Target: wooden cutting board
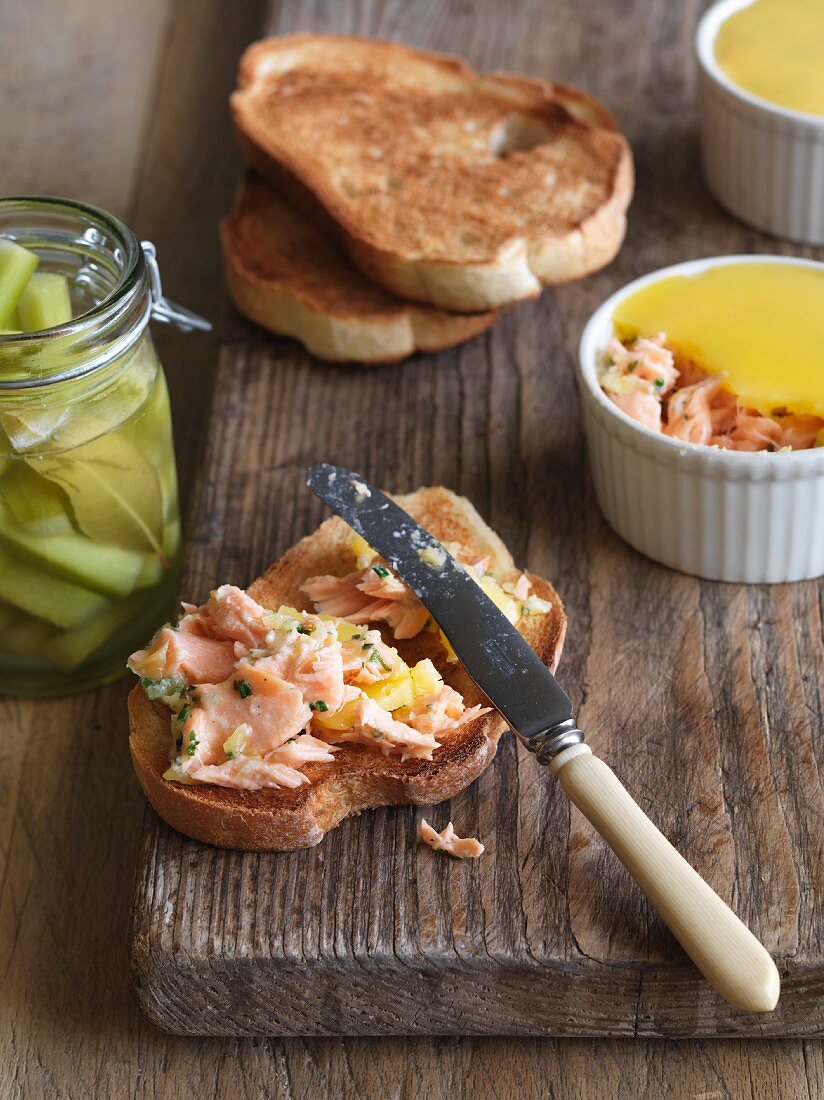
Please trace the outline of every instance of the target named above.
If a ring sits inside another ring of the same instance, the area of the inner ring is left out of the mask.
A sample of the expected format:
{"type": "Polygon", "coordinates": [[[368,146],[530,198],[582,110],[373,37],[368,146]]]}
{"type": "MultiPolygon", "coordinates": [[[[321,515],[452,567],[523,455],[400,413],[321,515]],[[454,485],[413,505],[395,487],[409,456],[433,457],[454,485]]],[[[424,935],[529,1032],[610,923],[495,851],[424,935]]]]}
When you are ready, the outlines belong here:
{"type": "Polygon", "coordinates": [[[224,852],[184,839],[147,810],[134,894],[132,968],[135,994],[147,1015],[166,1030],[189,1034],[509,1034],[610,1036],[811,1035],[824,1025],[824,945],[822,941],[822,588],[818,583],[752,588],[698,582],[648,562],[617,539],[602,521],[588,487],[572,369],[564,348],[566,317],[597,302],[569,287],[502,317],[493,332],[456,351],[384,369],[349,369],[318,365],[289,342],[269,340],[250,329],[222,353],[192,527],[185,594],[198,600],[220,581],[245,584],[326,514],[303,486],[305,468],[320,458],[351,466],[394,492],[441,482],[469,496],[525,566],[552,579],[566,603],[571,625],[559,671],[595,751],[613,766],[643,807],[775,954],[784,982],[778,1012],[751,1017],[722,1003],[706,986],[613,856],[538,763],[505,735],[493,765],[467,792],[426,814],[439,828],[452,818],[459,833],[479,835],[488,851],[477,863],[453,863],[418,845],[414,808],[386,808],[348,820],[311,851],[267,855],[224,852]]]}

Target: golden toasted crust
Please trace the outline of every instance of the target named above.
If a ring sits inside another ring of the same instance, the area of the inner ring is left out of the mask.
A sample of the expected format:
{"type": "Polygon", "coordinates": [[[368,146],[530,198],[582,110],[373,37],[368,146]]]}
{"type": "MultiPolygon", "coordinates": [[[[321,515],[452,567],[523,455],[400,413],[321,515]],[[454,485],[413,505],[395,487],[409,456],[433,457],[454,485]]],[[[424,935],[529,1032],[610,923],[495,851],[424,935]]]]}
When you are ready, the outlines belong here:
{"type": "Polygon", "coordinates": [[[368,280],[353,266],[341,244],[314,219],[302,214],[256,174],[248,173],[238,192],[232,213],[220,223],[227,287],[239,311],[268,330],[299,339],[316,357],[331,361],[381,363],[400,360],[418,351],[436,351],[462,342],[487,329],[497,317],[495,313],[459,314],[402,301],[368,280]]]}
{"type": "MultiPolygon", "coordinates": [[[[138,685],[129,696],[130,750],[140,783],[154,808],[171,825],[190,837],[221,847],[249,850],[292,850],[313,845],[344,818],[370,807],[399,803],[430,804],[449,798],[472,782],[492,760],[505,723],[494,710],[450,733],[431,761],[400,761],[359,745],[343,745],[332,764],[316,763],[305,766],[311,785],[291,790],[236,791],[205,785],[183,785],[162,779],[169,762],[169,711],[160,702],[151,703],[138,685]]],[[[354,567],[350,529],[335,516],[293,547],[248,589],[260,604],[275,609],[282,604],[309,608],[300,586],[308,576],[325,573],[343,573],[354,567]]],[[[459,544],[463,556],[490,557],[490,569],[499,581],[517,578],[518,572],[502,541],[489,529],[469,502],[442,488],[428,488],[397,498],[400,504],[440,540],[459,544]]],[[[560,655],[567,622],[560,599],[547,580],[531,576],[535,594],[552,602],[552,611],[522,621],[524,635],[548,667],[554,670],[560,655]]],[[[463,694],[468,706],[487,702],[458,662],[445,662],[442,648],[435,636],[427,632],[402,643],[386,636],[409,664],[430,656],[447,682],[463,694]]]]}
{"type": "Polygon", "coordinates": [[[241,59],[238,89],[231,98],[234,119],[242,149],[264,176],[302,202],[316,202],[337,226],[350,256],[365,275],[401,297],[467,312],[489,309],[538,294],[542,284],[572,279],[603,266],[615,254],[623,237],[632,184],[631,156],[608,111],[593,98],[569,86],[503,74],[479,77],[460,60],[376,40],[307,34],[262,40],[249,48],[241,59]]]}

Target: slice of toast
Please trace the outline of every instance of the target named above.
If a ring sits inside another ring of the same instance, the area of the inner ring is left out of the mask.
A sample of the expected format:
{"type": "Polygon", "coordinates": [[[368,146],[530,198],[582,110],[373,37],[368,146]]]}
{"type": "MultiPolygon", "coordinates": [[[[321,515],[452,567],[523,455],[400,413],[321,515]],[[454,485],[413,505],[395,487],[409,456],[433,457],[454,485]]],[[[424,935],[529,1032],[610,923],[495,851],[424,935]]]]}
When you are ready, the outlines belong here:
{"type": "Polygon", "coordinates": [[[296,338],[316,357],[331,361],[378,363],[398,361],[418,351],[433,352],[461,343],[490,327],[496,313],[460,314],[399,300],[365,278],[351,262],[340,242],[314,220],[298,211],[258,176],[250,172],[240,186],[232,213],[221,222],[220,229],[227,288],[237,308],[254,322],[273,332],[296,338]]]}
{"type": "MultiPolygon", "coordinates": [[[[129,696],[130,748],[138,778],[152,806],[170,825],[192,838],[224,848],[248,850],[293,850],[317,844],[326,832],[348,816],[371,807],[400,803],[429,804],[449,798],[470,784],[491,763],[506,722],[493,710],[445,735],[442,746],[430,761],[389,758],[365,746],[344,744],[331,763],[309,763],[304,769],[312,784],[294,789],[240,791],[205,785],[184,785],[162,779],[169,764],[169,711],[159,702],[150,702],[139,684],[129,696]]],[[[273,610],[282,604],[309,608],[300,586],[309,576],[331,573],[342,574],[356,567],[350,529],[336,516],[294,546],[247,590],[259,603],[273,610]]],[[[519,574],[507,549],[468,501],[443,488],[427,488],[396,499],[439,540],[456,543],[467,560],[489,556],[491,571],[499,581],[515,580],[519,574]]],[[[549,612],[524,618],[519,628],[547,666],[554,670],[560,656],[567,620],[558,595],[547,580],[530,576],[535,594],[553,604],[549,612]]],[[[463,694],[467,707],[487,701],[458,662],[446,662],[442,646],[433,633],[424,632],[411,640],[396,642],[390,632],[384,636],[409,664],[430,656],[447,683],[463,694]]]]}
{"type": "Polygon", "coordinates": [[[337,228],[351,258],[365,275],[400,297],[465,312],[486,310],[538,295],[542,285],[574,279],[605,265],[615,255],[625,232],[625,213],[632,193],[632,161],[627,141],[614,130],[610,113],[588,94],[567,86],[503,74],[479,76],[458,59],[372,39],[304,34],[263,40],[249,47],[240,61],[239,88],[230,98],[236,131],[247,160],[302,208],[314,204],[337,228]]]}

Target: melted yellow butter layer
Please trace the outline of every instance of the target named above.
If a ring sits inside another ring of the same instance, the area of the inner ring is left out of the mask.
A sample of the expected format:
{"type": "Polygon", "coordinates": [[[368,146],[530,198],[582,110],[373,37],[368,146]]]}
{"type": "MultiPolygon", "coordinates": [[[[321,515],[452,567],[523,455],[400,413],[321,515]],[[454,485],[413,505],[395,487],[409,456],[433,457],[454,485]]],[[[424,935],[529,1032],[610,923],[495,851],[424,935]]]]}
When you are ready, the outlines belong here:
{"type": "Polygon", "coordinates": [[[779,106],[817,115],[824,115],[824,0],[755,0],[751,4],[730,16],[719,28],[714,45],[715,59],[722,71],[743,90],[779,106]]]}
{"type": "Polygon", "coordinates": [[[668,344],[707,371],[726,372],[725,388],[739,396],[742,405],[768,414],[774,409],[786,407],[791,412],[824,416],[824,270],[800,266],[769,262],[761,263],[733,263],[711,268],[696,275],[675,275],[648,283],[620,302],[612,317],[618,338],[664,334],[668,344]]]}

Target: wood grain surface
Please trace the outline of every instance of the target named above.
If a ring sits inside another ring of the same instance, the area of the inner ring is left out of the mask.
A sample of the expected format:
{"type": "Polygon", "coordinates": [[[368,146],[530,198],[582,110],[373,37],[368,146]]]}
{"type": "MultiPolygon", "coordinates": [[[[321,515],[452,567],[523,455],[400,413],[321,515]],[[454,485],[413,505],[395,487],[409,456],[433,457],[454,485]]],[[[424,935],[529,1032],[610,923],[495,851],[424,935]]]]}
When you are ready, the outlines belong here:
{"type": "MultiPolygon", "coordinates": [[[[711,584],[665,570],[634,553],[605,527],[589,492],[571,359],[585,318],[603,298],[635,274],[683,257],[768,246],[724,216],[706,198],[691,148],[681,137],[689,122],[687,89],[637,100],[632,87],[595,87],[617,111],[639,150],[639,188],[627,245],[608,271],[506,313],[493,330],[458,349],[382,370],[322,366],[289,341],[269,339],[245,325],[221,353],[184,589],[197,602],[221,581],[246,585],[289,545],[314,528],[324,513],[302,485],[306,466],[321,459],[347,465],[395,492],[441,483],[468,495],[528,569],[553,579],[567,605],[571,625],[561,673],[595,752],[613,766],[645,810],[776,955],[784,981],[778,1011],[753,1017],[730,1007],[710,992],[602,841],[561,795],[554,780],[507,737],[492,768],[464,794],[434,811],[435,822],[484,839],[488,853],[475,865],[446,866],[418,843],[413,809],[388,809],[348,821],[313,851],[281,856],[218,852],[185,840],[149,814],[138,869],[133,967],[138,998],[150,1017],[173,1031],[200,1034],[506,1034],[617,1035],[815,1034],[824,1026],[824,961],[821,944],[822,798],[816,755],[824,664],[818,583],[758,589],[711,584]],[[658,138],[661,166],[649,171],[646,143],[658,138]]],[[[472,60],[481,67],[533,68],[523,29],[544,30],[520,6],[491,10],[472,60]]],[[[423,26],[402,8],[391,34],[445,48],[455,24],[423,26]]],[[[691,25],[677,27],[678,53],[666,43],[655,78],[666,79],[691,25]]]]}
{"type": "MultiPolygon", "coordinates": [[[[497,4],[490,0],[293,1],[267,9],[262,0],[155,0],[145,3],[43,0],[0,8],[1,192],[51,191],[97,201],[117,211],[159,246],[167,292],[220,322],[214,341],[160,334],[173,394],[182,480],[189,487],[198,460],[218,342],[244,351],[275,346],[236,318],[223,300],[214,225],[229,201],[237,169],[224,104],[243,45],[266,30],[308,28],[380,34],[463,53],[479,66],[509,66],[579,82],[610,101],[634,144],[640,179],[628,240],[618,265],[588,283],[568,287],[513,316],[459,368],[456,392],[471,416],[463,418],[463,447],[428,459],[409,425],[392,442],[394,471],[439,462],[446,481],[474,492],[521,559],[551,571],[575,619],[562,668],[586,705],[590,738],[617,714],[628,749],[612,762],[645,776],[649,810],[659,804],[649,746],[681,770],[688,796],[676,798],[678,839],[707,850],[729,832],[691,803],[701,773],[716,772],[734,830],[735,857],[720,843],[719,874],[743,916],[761,915],[790,954],[820,949],[820,935],[804,940],[820,917],[820,804],[805,803],[815,766],[810,725],[820,721],[820,617],[809,585],[779,590],[722,589],[723,606],[701,585],[682,606],[657,569],[633,603],[605,573],[609,555],[564,554],[566,539],[611,539],[582,489],[570,367],[580,319],[610,288],[677,255],[684,258],[734,249],[785,250],[732,224],[711,202],[696,175],[695,78],[688,52],[700,4],[645,0],[608,5],[589,0],[497,4]],[[628,616],[610,651],[613,661],[634,660],[644,640],[664,652],[640,714],[615,695],[604,665],[611,648],[592,628],[617,612],[628,616]],[[699,766],[682,730],[696,718],[737,732],[699,766]],[[508,502],[507,462],[537,509],[530,525],[508,502]],[[684,699],[669,701],[671,669],[684,661],[697,686],[684,699]],[[484,396],[493,356],[506,356],[512,369],[484,396]],[[684,720],[674,736],[655,724],[664,703],[684,720]],[[699,647],[671,648],[666,614],[677,608],[681,640],[699,647]],[[553,363],[553,387],[524,367],[532,359],[553,363]],[[800,684],[803,700],[789,708],[779,686],[800,684]],[[766,759],[742,751],[753,740],[770,743],[766,759]],[[563,415],[546,431],[550,395],[563,415]],[[494,411],[488,424],[479,416],[485,400],[494,411]],[[776,821],[793,841],[781,845],[776,821]],[[714,643],[700,649],[708,625],[714,643]]],[[[124,683],[64,703],[0,700],[0,1097],[191,1097],[347,1097],[680,1097],[800,1100],[824,1096],[824,1061],[820,1039],[715,1041],[474,1039],[189,1039],[162,1034],[143,1019],[127,992],[129,899],[144,803],[127,760],[124,683]]],[[[605,938],[599,872],[607,857],[575,828],[569,866],[589,871],[593,896],[576,900],[575,924],[583,951],[605,938]]],[[[537,859],[555,854],[551,828],[568,829],[561,802],[553,795],[538,847],[525,860],[524,882],[535,892],[537,859]]],[[[556,862],[537,931],[547,943],[558,937],[565,881],[556,862]]],[[[614,900],[606,937],[612,955],[632,956],[633,942],[614,900]]],[[[665,933],[645,919],[643,936],[658,953],[666,950],[665,933]]],[[[293,517],[287,508],[283,537],[314,522],[318,514],[293,517]]],[[[641,561],[624,551],[622,577],[636,580],[641,561]]],[[[312,458],[306,439],[292,441],[291,461],[312,458]]],[[[360,461],[367,468],[377,452],[369,432],[360,461]]],[[[442,423],[433,389],[424,411],[442,423]]],[[[441,360],[420,376],[439,382],[441,360]]],[[[445,913],[450,891],[440,891],[436,915],[445,913]]],[[[238,552],[238,571],[255,566],[238,552]]]]}

